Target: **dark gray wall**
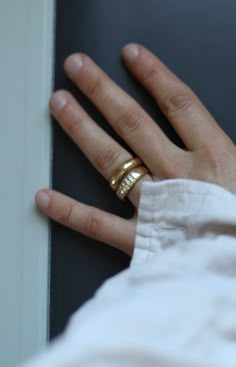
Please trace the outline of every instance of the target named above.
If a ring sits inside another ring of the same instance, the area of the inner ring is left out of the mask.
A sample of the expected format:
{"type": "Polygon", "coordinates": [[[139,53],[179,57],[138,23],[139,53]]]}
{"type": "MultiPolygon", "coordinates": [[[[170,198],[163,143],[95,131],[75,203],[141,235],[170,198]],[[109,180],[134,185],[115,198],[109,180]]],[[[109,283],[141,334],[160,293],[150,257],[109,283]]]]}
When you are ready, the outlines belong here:
{"type": "MultiPolygon", "coordinates": [[[[55,71],[55,89],[65,88],[71,91],[92,116],[106,131],[115,136],[106,122],[85,97],[81,95],[65,76],[62,67],[64,59],[72,52],[79,51],[88,53],[111,77],[140,102],[156,120],[163,129],[178,145],[182,144],[169,124],[161,114],[151,98],[134,80],[125,69],[120,60],[120,48],[129,41],[143,43],[155,53],[180,77],[193,88],[232,139],[236,140],[235,115],[235,104],[236,56],[235,45],[236,23],[236,2],[232,0],[225,1],[209,0],[192,1],[188,0],[99,0],[57,0],[55,71]]],[[[56,224],[52,223],[51,299],[50,337],[57,335],[64,327],[69,315],[92,295],[104,280],[128,266],[129,258],[120,252],[56,224]]],[[[106,181],[97,173],[73,142],[55,124],[54,129],[53,171],[53,188],[91,205],[128,217],[132,215],[132,207],[127,202],[123,204],[116,198],[106,181]]]]}

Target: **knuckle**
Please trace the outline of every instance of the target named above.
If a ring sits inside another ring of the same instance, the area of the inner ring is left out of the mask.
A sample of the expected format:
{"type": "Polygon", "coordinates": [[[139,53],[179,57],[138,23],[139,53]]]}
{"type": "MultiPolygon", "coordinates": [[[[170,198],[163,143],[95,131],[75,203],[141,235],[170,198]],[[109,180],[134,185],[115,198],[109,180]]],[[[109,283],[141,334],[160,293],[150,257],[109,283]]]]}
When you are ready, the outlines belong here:
{"type": "Polygon", "coordinates": [[[140,113],[133,109],[124,112],[119,116],[116,122],[117,129],[119,133],[127,135],[128,134],[132,134],[136,132],[143,124],[144,120],[140,113]]]}
{"type": "Polygon", "coordinates": [[[215,150],[213,151],[214,150],[210,147],[205,147],[203,151],[202,150],[203,157],[204,155],[204,160],[208,161],[207,162],[214,171],[217,169],[218,162],[218,158],[216,158],[216,154],[215,150]]]}
{"type": "Polygon", "coordinates": [[[181,167],[177,165],[171,165],[165,169],[165,176],[169,179],[185,178],[187,177],[186,174],[185,170],[181,167]]]}
{"type": "Polygon", "coordinates": [[[185,178],[189,178],[191,177],[192,167],[192,160],[193,162],[192,156],[188,153],[190,152],[179,152],[179,154],[177,154],[171,158],[171,164],[165,165],[164,169],[164,173],[163,177],[166,178],[170,179],[185,178]]]}
{"type": "Polygon", "coordinates": [[[143,70],[143,75],[141,75],[141,82],[143,83],[147,83],[153,79],[157,77],[160,72],[160,70],[157,66],[156,64],[151,64],[153,65],[150,65],[148,69],[144,71],[143,70]]]}
{"type": "Polygon", "coordinates": [[[98,238],[99,234],[101,230],[101,223],[102,225],[101,217],[98,213],[94,212],[95,213],[90,213],[87,217],[85,223],[85,234],[90,237],[94,238],[98,238]]]}
{"type": "Polygon", "coordinates": [[[193,98],[190,92],[186,91],[182,91],[184,92],[179,92],[170,96],[163,100],[162,105],[163,106],[161,106],[165,114],[174,114],[178,112],[182,112],[187,110],[192,106],[193,102],[193,98]]]}
{"type": "Polygon", "coordinates": [[[209,171],[211,172],[211,175],[213,175],[215,179],[219,179],[220,180],[224,177],[228,175],[229,169],[232,165],[232,156],[231,152],[221,148],[217,147],[213,147],[213,149],[210,145],[209,147],[205,147],[202,151],[202,155],[201,156],[203,160],[204,161],[205,161],[209,171]]]}
{"type": "Polygon", "coordinates": [[[58,221],[64,225],[70,227],[72,226],[72,220],[75,207],[76,206],[72,203],[71,203],[67,205],[67,206],[63,212],[61,216],[59,216],[58,221]]]}
{"type": "Polygon", "coordinates": [[[118,159],[120,155],[120,153],[116,150],[112,144],[106,146],[95,155],[95,163],[97,167],[100,171],[105,171],[107,170],[114,165],[114,164],[118,159]]]}
{"type": "Polygon", "coordinates": [[[77,131],[83,120],[82,116],[78,113],[72,116],[68,116],[64,124],[66,129],[69,134],[73,136],[77,131]]]}
{"type": "Polygon", "coordinates": [[[96,94],[99,89],[101,89],[103,82],[103,78],[100,76],[96,76],[96,77],[88,87],[87,92],[86,90],[86,94],[87,94],[89,98],[91,98],[96,94]]]}

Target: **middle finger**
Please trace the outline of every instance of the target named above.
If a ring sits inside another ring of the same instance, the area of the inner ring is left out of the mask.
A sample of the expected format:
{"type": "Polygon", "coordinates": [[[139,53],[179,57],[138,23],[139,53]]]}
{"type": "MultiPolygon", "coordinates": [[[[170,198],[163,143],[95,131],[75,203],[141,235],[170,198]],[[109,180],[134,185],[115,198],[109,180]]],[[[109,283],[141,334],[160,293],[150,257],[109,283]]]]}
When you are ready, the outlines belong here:
{"type": "Polygon", "coordinates": [[[114,129],[140,157],[153,173],[158,169],[162,171],[163,161],[163,154],[165,157],[165,162],[173,162],[173,160],[180,149],[170,141],[160,128],[142,108],[139,104],[110,79],[86,54],[73,54],[65,61],[65,68],[68,75],[77,85],[80,89],[96,106],[102,113],[114,129]]]}

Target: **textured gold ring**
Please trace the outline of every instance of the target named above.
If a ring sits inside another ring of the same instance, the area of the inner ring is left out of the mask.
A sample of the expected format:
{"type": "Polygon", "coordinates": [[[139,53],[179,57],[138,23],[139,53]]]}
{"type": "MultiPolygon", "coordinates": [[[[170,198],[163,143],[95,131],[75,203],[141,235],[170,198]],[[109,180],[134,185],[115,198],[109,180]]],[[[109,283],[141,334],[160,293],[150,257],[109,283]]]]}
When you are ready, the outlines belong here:
{"type": "Polygon", "coordinates": [[[126,161],[117,168],[112,175],[110,180],[110,184],[111,188],[115,191],[118,187],[120,183],[124,176],[128,173],[133,169],[137,167],[142,165],[143,163],[140,158],[136,157],[138,158],[133,158],[126,161]]]}
{"type": "Polygon", "coordinates": [[[149,170],[144,166],[139,166],[130,171],[122,180],[120,183],[116,192],[117,196],[122,200],[126,197],[129,192],[134,186],[143,176],[149,172],[149,170]]]}

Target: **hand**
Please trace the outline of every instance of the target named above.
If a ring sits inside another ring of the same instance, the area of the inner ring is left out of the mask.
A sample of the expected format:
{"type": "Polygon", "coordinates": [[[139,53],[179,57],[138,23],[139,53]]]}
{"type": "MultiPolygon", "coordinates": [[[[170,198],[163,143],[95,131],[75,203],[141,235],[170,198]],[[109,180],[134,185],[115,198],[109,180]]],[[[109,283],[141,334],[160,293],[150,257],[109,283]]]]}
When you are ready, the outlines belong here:
{"type": "MultiPolygon", "coordinates": [[[[122,90],[85,54],[78,54],[72,55],[65,61],[65,69],[68,75],[82,91],[103,114],[112,127],[144,162],[152,174],[146,175],[133,187],[128,196],[136,209],[139,202],[141,183],[146,180],[152,180],[157,181],[165,179],[182,178],[200,180],[218,184],[236,194],[236,147],[195,95],[192,90],[174,75],[162,62],[146,49],[140,45],[131,44],[125,46],[122,51],[122,57],[128,68],[150,93],[175,129],[186,146],[187,150],[183,150],[172,143],[150,116],[142,109],[140,105],[122,90]]],[[[136,223],[136,215],[131,219],[127,220],[76,201],[54,190],[45,189],[39,191],[36,195],[36,202],[42,211],[56,221],[91,237],[120,249],[129,255],[133,253],[136,223]]],[[[67,91],[57,91],[52,96],[49,103],[51,112],[65,131],[76,143],[94,166],[108,181],[116,168],[125,161],[131,158],[130,154],[97,125],[73,97],[67,91]]]]}

